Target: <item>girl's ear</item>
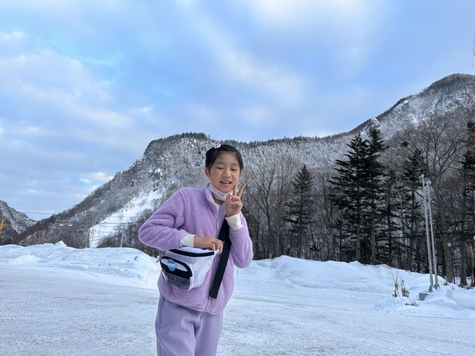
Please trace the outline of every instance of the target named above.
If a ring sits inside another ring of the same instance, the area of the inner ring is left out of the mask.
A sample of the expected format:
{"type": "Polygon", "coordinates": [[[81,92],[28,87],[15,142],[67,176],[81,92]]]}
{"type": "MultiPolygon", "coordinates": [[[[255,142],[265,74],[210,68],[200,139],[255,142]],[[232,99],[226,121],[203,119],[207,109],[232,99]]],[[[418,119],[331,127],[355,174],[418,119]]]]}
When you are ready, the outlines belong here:
{"type": "Polygon", "coordinates": [[[206,176],[209,178],[209,172],[207,168],[205,168],[204,171],[206,176]]]}

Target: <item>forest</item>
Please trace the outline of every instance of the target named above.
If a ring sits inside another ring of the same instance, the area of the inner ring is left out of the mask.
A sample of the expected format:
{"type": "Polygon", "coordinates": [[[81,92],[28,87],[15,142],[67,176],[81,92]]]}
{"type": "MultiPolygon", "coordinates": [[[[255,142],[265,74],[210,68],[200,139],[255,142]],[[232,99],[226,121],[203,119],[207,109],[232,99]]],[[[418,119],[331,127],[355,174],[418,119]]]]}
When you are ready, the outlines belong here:
{"type": "Polygon", "coordinates": [[[245,214],[254,244],[255,258],[260,259],[277,257],[284,254],[295,257],[315,260],[358,261],[365,264],[383,264],[402,269],[426,273],[433,268],[450,283],[459,275],[461,285],[467,285],[467,278],[474,270],[475,222],[475,126],[473,112],[462,107],[449,113],[434,114],[419,122],[404,126],[387,142],[383,139],[376,119],[366,132],[356,134],[347,145],[345,156],[324,169],[313,169],[292,156],[283,153],[279,156],[253,162],[245,173],[245,178],[249,183],[244,196],[245,214]],[[430,256],[435,256],[432,268],[430,256]]]}

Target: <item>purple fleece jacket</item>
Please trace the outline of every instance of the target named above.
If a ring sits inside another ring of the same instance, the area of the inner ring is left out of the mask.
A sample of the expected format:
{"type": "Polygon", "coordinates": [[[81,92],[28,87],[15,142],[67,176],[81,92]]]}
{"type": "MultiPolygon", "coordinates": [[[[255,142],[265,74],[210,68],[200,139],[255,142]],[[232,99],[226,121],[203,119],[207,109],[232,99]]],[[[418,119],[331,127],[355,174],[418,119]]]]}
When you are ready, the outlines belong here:
{"type": "MultiPolygon", "coordinates": [[[[220,208],[218,213],[211,192],[208,188],[209,183],[203,188],[183,188],[179,190],[163,204],[157,210],[141,227],[139,231],[139,240],[145,244],[163,251],[181,247],[181,240],[187,234],[193,234],[199,236],[210,236],[217,237],[225,216],[224,203],[220,208]]],[[[233,267],[245,268],[249,265],[253,257],[252,243],[245,218],[241,213],[242,228],[236,229],[230,229],[229,235],[232,243],[225,272],[217,299],[210,298],[208,294],[220,259],[220,254],[214,259],[213,264],[203,284],[199,287],[186,291],[170,285],[161,274],[158,283],[160,294],[169,301],[192,309],[213,314],[218,314],[223,311],[231,296],[234,288],[233,267]]]]}

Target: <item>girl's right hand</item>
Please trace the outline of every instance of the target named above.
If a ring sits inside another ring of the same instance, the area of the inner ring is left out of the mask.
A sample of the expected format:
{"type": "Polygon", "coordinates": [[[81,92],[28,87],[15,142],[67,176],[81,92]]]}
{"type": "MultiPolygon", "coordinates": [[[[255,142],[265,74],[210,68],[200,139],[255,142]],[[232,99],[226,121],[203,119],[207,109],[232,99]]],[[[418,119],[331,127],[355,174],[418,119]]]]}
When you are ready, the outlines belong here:
{"type": "Polygon", "coordinates": [[[194,247],[207,249],[212,250],[219,250],[218,254],[219,253],[222,253],[223,247],[223,241],[220,240],[214,237],[200,237],[195,235],[194,238],[194,247]]]}

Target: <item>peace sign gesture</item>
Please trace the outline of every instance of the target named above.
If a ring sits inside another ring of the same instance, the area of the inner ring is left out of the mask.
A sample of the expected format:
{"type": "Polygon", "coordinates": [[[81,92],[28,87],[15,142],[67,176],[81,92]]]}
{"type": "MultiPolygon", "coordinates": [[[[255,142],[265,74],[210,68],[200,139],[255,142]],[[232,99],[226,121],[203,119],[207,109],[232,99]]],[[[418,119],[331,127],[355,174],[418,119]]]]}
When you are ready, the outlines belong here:
{"type": "Polygon", "coordinates": [[[227,197],[225,202],[226,214],[229,217],[238,214],[241,210],[243,206],[242,202],[241,197],[246,186],[246,183],[243,183],[239,190],[237,192],[237,183],[234,187],[233,190],[227,197]]]}

